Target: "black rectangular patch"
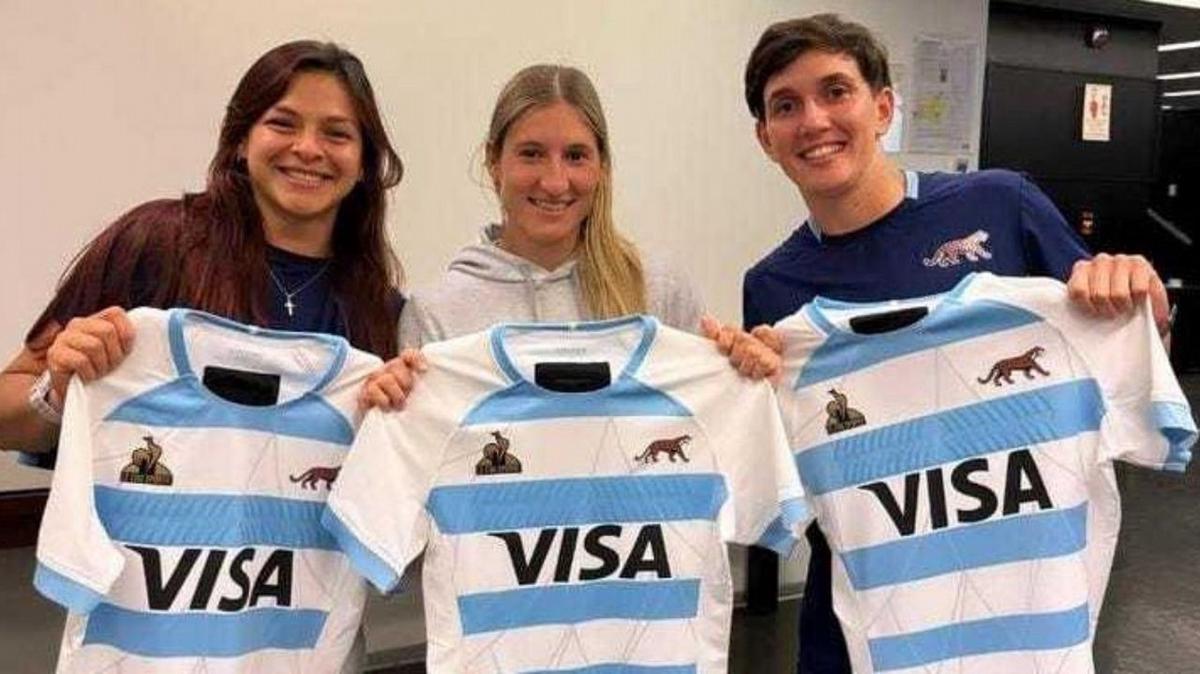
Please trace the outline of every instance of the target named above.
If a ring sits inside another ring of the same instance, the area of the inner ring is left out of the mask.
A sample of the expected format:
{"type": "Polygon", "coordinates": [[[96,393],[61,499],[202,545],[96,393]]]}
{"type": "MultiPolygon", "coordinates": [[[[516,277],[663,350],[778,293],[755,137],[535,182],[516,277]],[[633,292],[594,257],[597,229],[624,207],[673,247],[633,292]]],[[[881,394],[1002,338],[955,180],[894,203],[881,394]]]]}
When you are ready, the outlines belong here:
{"type": "Polygon", "coordinates": [[[252,406],[269,406],[278,403],[280,381],[280,375],[240,370],[216,366],[204,367],[203,385],[220,398],[241,404],[252,406]]]}
{"type": "Polygon", "coordinates": [[[540,362],[535,364],[535,380],[538,385],[549,390],[564,392],[581,392],[594,391],[609,386],[612,381],[608,362],[540,362]]]}
{"type": "Polygon", "coordinates": [[[889,332],[910,326],[925,317],[929,312],[928,307],[913,307],[903,309],[857,316],[850,319],[849,324],[852,331],[859,334],[879,334],[889,332]]]}

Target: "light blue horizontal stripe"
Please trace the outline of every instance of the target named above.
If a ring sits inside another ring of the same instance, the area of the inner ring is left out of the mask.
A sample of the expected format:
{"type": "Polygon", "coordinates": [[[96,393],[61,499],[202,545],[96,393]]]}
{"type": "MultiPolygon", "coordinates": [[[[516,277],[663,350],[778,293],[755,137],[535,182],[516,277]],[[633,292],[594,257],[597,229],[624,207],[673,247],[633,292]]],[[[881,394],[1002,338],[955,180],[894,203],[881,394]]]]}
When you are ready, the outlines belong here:
{"type": "MultiPolygon", "coordinates": [[[[228,428],[252,430],[275,435],[322,441],[348,448],[352,444],[354,433],[349,421],[320,396],[310,393],[280,405],[260,407],[240,405],[215,399],[215,394],[205,394],[197,389],[201,385],[193,375],[188,375],[123,402],[106,417],[106,421],[123,421],[151,427],[184,428],[228,428]]],[[[170,462],[171,449],[165,447],[164,462],[170,462]]]]}
{"type": "Polygon", "coordinates": [[[809,495],[820,495],[843,488],[997,451],[1068,438],[1080,433],[1097,430],[1105,412],[1101,393],[1094,379],[1081,379],[956,408],[838,439],[800,452],[795,459],[809,495]]]}
{"type": "Polygon", "coordinates": [[[658,522],[685,520],[714,520],[728,494],[723,479],[719,474],[691,474],[559,479],[488,483],[436,487],[430,492],[427,508],[443,533],[460,534],[597,523],[658,522]]]}
{"type": "Polygon", "coordinates": [[[1164,462],[1165,469],[1177,472],[1184,472],[1192,457],[1191,448],[1197,440],[1197,428],[1188,405],[1174,402],[1153,402],[1152,409],[1155,424],[1169,443],[1168,454],[1164,462]]]}
{"type": "Polygon", "coordinates": [[[322,525],[333,535],[341,549],[348,557],[356,570],[378,588],[382,593],[387,594],[394,592],[400,581],[400,570],[395,570],[359,540],[341,520],[332,509],[326,507],[321,518],[322,525]]]}
{"type": "Polygon", "coordinates": [[[621,664],[599,664],[580,668],[530,671],[521,674],[696,674],[696,668],[695,664],[679,665],[643,665],[621,664]]]}
{"type": "Polygon", "coordinates": [[[45,597],[63,606],[73,613],[80,614],[85,614],[93,610],[103,599],[103,595],[56,572],[44,564],[38,563],[35,570],[34,579],[34,587],[45,597]]]}
{"type": "Polygon", "coordinates": [[[152,657],[234,657],[265,649],[295,650],[312,648],[320,637],[327,615],[324,611],[305,609],[262,608],[227,614],[205,613],[149,613],[129,610],[102,603],[89,616],[83,643],[108,645],[129,653],[152,657]]]}
{"type": "Polygon", "coordinates": [[[1012,615],[960,623],[913,633],[869,640],[872,661],[877,671],[887,671],[922,666],[950,659],[992,653],[1069,648],[1085,641],[1090,633],[1088,606],[1084,604],[1063,612],[1012,615]]]}
{"type": "MultiPolygon", "coordinates": [[[[955,296],[945,296],[929,315],[914,325],[884,335],[858,335],[836,328],[821,311],[831,309],[866,310],[879,305],[836,302],[822,298],[809,305],[805,312],[829,335],[802,369],[794,385],[797,389],[848,374],[895,358],[1042,321],[1040,317],[1024,309],[991,300],[975,300],[963,305],[955,296]]],[[[966,288],[961,283],[959,292],[966,288]]]]}
{"type": "Polygon", "coordinates": [[[169,546],[205,546],[228,547],[265,546],[338,550],[338,544],[320,522],[324,503],[262,496],[175,493],[120,489],[97,485],[94,489],[97,511],[110,537],[121,542],[169,546]]]}
{"type": "Polygon", "coordinates": [[[549,624],[570,624],[602,619],[653,620],[689,619],[696,617],[698,608],[699,579],[649,581],[603,581],[533,587],[460,596],[458,600],[464,635],[549,624]]]}
{"type": "Polygon", "coordinates": [[[1088,503],[1083,503],[1070,509],[1045,511],[1034,514],[1015,515],[995,520],[963,526],[840,553],[854,589],[861,590],[914,581],[948,573],[1017,561],[1052,558],[1077,552],[1086,546],[1088,503]]]}

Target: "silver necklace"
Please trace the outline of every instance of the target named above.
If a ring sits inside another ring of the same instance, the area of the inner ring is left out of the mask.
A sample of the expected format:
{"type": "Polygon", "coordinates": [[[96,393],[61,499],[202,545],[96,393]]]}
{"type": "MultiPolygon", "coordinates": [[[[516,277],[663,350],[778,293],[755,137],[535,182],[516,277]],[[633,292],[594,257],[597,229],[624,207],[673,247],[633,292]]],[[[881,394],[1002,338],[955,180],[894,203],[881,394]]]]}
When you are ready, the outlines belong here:
{"type": "Polygon", "coordinates": [[[285,287],[272,268],[268,264],[268,271],[273,282],[285,298],[284,306],[289,317],[293,317],[296,306],[292,299],[323,275],[330,265],[333,260],[329,260],[315,273],[308,279],[297,287],[290,291],[285,287]]]}

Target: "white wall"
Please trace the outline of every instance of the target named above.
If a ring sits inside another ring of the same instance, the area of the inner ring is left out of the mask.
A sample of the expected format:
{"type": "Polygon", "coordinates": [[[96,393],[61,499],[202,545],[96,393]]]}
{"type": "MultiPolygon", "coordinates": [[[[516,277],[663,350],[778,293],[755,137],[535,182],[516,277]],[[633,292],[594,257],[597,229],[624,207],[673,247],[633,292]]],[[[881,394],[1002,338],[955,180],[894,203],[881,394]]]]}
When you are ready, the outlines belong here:
{"type": "MultiPolygon", "coordinates": [[[[434,280],[453,252],[495,214],[491,197],[478,180],[478,150],[496,93],[513,71],[532,62],[553,61],[579,65],[593,76],[607,109],[615,157],[617,222],[645,248],[665,250],[696,279],[714,313],[729,321],[739,321],[741,272],[787,235],[787,223],[804,212],[797,191],[759,151],[741,92],[744,61],[762,29],[772,21],[828,10],[873,26],[889,46],[893,62],[910,66],[915,36],[926,33],[979,40],[972,149],[963,156],[976,165],[987,0],[860,0],[856,2],[752,0],[468,1],[385,0],[268,2],[89,0],[67,3],[6,0],[0,4],[0,181],[5,209],[0,217],[7,245],[0,247],[0,352],[16,352],[26,329],[46,303],[65,264],[100,228],[137,202],[201,188],[224,106],[240,75],[259,54],[278,43],[302,37],[328,38],[349,47],[364,60],[406,171],[389,216],[394,244],[415,284],[434,280]]],[[[0,491],[45,485],[45,474],[13,466],[0,461],[0,491]]],[[[901,155],[907,167],[950,169],[956,157],[901,155]]]]}

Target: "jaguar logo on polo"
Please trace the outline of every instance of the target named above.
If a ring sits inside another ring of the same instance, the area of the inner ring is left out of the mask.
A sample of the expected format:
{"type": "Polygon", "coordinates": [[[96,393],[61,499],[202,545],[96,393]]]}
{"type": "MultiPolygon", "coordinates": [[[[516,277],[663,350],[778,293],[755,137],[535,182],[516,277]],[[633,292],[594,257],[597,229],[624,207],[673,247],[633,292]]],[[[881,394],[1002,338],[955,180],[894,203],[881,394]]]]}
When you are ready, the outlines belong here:
{"type": "Polygon", "coordinates": [[[129,483],[168,486],[173,483],[173,475],[169,468],[160,461],[164,450],[154,439],[152,435],[142,436],[146,446],[134,448],[131,453],[130,463],[126,464],[121,470],[119,476],[120,481],[129,483]]]}
{"type": "Polygon", "coordinates": [[[690,462],[683,449],[686,444],[691,443],[692,437],[686,434],[673,438],[656,440],[650,443],[641,454],[634,457],[635,461],[645,464],[650,463],[657,463],[660,455],[665,454],[672,463],[676,462],[676,455],[684,462],[690,462]]]}
{"type": "Polygon", "coordinates": [[[960,265],[965,261],[976,262],[993,258],[991,252],[986,249],[985,244],[990,237],[987,231],[980,229],[967,236],[945,242],[938,247],[931,257],[922,259],[924,266],[943,268],[960,265]]]}
{"type": "Polygon", "coordinates": [[[832,388],[828,392],[834,399],[827,403],[825,408],[828,415],[826,423],[826,431],[830,435],[861,426],[866,424],[865,416],[858,410],[849,406],[847,395],[832,388]]]}
{"type": "Polygon", "coordinates": [[[522,465],[519,459],[509,451],[510,441],[498,431],[491,431],[493,441],[487,443],[482,449],[483,457],[476,465],[475,469],[476,475],[512,474],[522,472],[522,465]]]}

